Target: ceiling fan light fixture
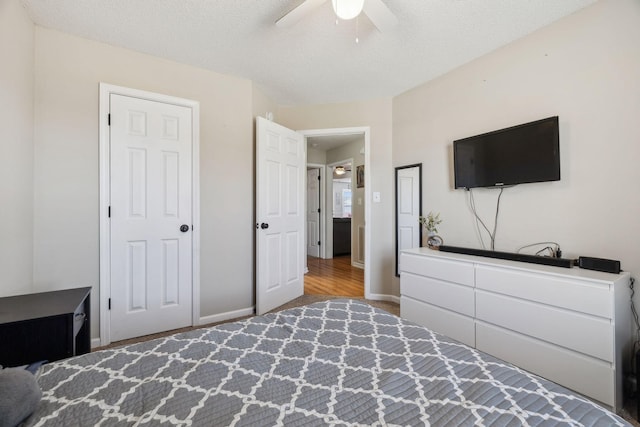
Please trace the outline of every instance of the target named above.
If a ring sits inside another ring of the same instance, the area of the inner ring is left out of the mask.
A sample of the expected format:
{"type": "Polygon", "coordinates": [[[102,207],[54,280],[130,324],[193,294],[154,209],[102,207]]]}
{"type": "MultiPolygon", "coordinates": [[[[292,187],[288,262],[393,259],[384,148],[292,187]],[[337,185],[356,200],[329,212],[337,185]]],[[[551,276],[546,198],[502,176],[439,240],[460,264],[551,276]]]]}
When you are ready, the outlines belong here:
{"type": "Polygon", "coordinates": [[[334,12],[340,19],[344,20],[348,20],[352,19],[356,17],[362,12],[365,0],[332,0],[332,4],[334,12]]]}
{"type": "Polygon", "coordinates": [[[335,169],[336,176],[337,175],[342,175],[346,173],[344,166],[337,166],[335,169]]]}

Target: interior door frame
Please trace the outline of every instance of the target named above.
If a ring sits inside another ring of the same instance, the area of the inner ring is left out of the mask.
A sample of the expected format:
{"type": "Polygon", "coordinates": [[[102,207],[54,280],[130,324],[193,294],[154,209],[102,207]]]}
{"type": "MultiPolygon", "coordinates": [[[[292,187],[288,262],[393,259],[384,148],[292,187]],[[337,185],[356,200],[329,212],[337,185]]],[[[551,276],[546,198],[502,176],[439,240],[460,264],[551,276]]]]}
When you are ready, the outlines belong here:
{"type": "MultiPolygon", "coordinates": [[[[417,163],[415,164],[395,167],[395,241],[395,276],[400,278],[399,265],[399,232],[398,234],[399,222],[398,213],[400,204],[399,185],[399,171],[407,169],[418,168],[418,201],[417,199],[419,214],[422,217],[422,163],[417,163]]],[[[419,245],[422,246],[422,234],[420,226],[419,239],[419,245]]]]}
{"type": "MultiPolygon", "coordinates": [[[[319,252],[321,260],[326,258],[326,220],[325,216],[326,208],[325,193],[327,182],[327,176],[324,164],[316,163],[306,163],[307,169],[318,169],[320,177],[319,193],[320,197],[319,205],[321,212],[319,216],[319,222],[320,232],[319,236],[321,243],[319,252]]],[[[305,207],[307,202],[308,193],[305,189],[305,207]]],[[[307,264],[305,260],[305,267],[307,264]]]]}
{"type": "Polygon", "coordinates": [[[192,325],[198,325],[200,321],[200,203],[199,168],[200,123],[199,102],[192,100],[113,85],[101,82],[99,86],[99,252],[99,292],[100,346],[111,344],[109,302],[111,285],[110,266],[111,262],[110,255],[111,251],[109,210],[110,202],[110,130],[109,125],[110,95],[115,94],[190,108],[192,112],[192,217],[193,224],[192,237],[192,325]]]}
{"type": "MultiPolygon", "coordinates": [[[[370,260],[371,254],[371,207],[372,197],[371,178],[372,174],[371,159],[370,127],[366,126],[364,127],[330,128],[324,129],[298,130],[297,132],[303,135],[306,139],[310,137],[331,136],[358,135],[363,135],[364,139],[365,149],[364,157],[365,171],[365,183],[370,183],[364,186],[365,214],[365,237],[364,296],[368,299],[373,299],[370,290],[371,264],[370,260]]],[[[325,232],[327,231],[327,227],[325,227],[325,232]]]]}

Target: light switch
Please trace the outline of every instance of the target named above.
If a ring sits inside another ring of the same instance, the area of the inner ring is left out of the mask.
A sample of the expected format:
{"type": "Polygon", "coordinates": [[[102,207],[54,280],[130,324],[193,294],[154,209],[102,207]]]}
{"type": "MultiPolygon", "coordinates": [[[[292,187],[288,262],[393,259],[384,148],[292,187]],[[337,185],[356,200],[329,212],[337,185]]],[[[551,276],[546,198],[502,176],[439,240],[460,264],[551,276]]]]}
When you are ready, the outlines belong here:
{"type": "Polygon", "coordinates": [[[373,192],[373,202],[376,203],[380,203],[381,201],[381,197],[380,192],[373,192]]]}

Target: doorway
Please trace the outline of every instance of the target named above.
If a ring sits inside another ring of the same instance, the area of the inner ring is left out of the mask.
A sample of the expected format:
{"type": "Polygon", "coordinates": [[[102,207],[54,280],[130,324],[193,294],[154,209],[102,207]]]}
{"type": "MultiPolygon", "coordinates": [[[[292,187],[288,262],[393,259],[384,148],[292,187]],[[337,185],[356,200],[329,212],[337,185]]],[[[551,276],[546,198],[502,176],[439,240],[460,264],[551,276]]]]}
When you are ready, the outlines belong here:
{"type": "MultiPolygon", "coordinates": [[[[348,129],[333,129],[299,132],[306,136],[308,169],[320,165],[324,166],[326,179],[322,181],[320,188],[322,194],[324,227],[320,234],[321,239],[320,256],[316,257],[308,251],[307,266],[308,272],[305,276],[305,294],[362,297],[368,295],[368,267],[366,262],[368,241],[367,236],[366,219],[369,214],[369,208],[365,202],[368,197],[369,189],[364,186],[365,175],[370,172],[367,167],[369,139],[368,128],[350,128],[348,129]],[[356,170],[361,171],[361,178],[357,178],[356,170]]],[[[310,194],[308,198],[316,195],[310,194]]]]}
{"type": "Polygon", "coordinates": [[[199,104],[194,101],[105,84],[100,84],[100,328],[101,346],[114,341],[196,324],[199,315],[199,255],[196,249],[199,245],[198,180],[198,149],[199,104]]]}

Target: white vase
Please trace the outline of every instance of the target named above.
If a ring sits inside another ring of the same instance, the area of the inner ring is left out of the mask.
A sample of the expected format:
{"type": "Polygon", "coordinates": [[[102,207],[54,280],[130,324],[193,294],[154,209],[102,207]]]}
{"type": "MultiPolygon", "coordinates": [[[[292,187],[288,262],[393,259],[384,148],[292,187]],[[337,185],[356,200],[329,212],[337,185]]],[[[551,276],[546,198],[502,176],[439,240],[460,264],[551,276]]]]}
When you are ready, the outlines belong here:
{"type": "Polygon", "coordinates": [[[427,231],[427,235],[426,246],[432,249],[436,249],[441,245],[443,244],[443,239],[439,236],[437,235],[435,231],[427,231]]]}

